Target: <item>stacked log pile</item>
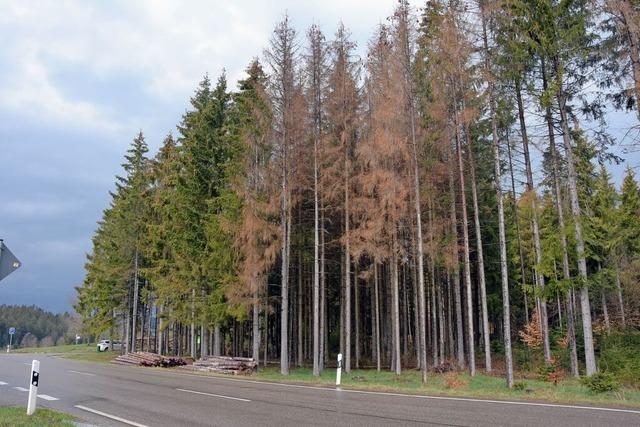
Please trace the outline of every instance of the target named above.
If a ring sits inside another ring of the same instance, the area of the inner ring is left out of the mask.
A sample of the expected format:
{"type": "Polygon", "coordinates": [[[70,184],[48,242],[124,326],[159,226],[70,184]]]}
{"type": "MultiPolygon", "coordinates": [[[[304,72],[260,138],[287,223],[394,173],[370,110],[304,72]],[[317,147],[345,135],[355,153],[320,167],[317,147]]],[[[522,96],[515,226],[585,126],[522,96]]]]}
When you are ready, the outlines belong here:
{"type": "Polygon", "coordinates": [[[119,356],[111,362],[116,364],[155,367],[169,367],[186,365],[187,363],[185,360],[179,357],[169,356],[164,356],[157,354],[146,352],[137,352],[133,353],[129,353],[119,356]]]}
{"type": "Polygon", "coordinates": [[[220,373],[234,375],[247,375],[251,374],[257,370],[257,362],[252,358],[218,356],[205,356],[205,357],[194,362],[189,368],[198,371],[220,373]]]}

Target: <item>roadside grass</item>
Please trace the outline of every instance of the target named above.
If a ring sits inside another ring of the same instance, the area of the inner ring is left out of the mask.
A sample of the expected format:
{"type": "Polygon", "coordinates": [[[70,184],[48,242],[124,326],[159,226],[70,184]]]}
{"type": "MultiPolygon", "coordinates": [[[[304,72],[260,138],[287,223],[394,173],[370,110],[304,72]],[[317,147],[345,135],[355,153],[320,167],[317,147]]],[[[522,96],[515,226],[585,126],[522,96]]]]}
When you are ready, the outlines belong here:
{"type": "Polygon", "coordinates": [[[31,416],[26,416],[26,411],[24,407],[0,407],[0,427],[40,427],[44,426],[51,427],[69,427],[75,425],[74,418],[70,415],[44,408],[40,408],[31,416]]]}
{"type": "MultiPolygon", "coordinates": [[[[577,380],[572,378],[561,381],[556,386],[552,383],[535,379],[515,379],[522,384],[520,389],[507,389],[504,378],[480,373],[473,377],[465,373],[430,374],[426,385],[421,384],[419,371],[413,370],[404,371],[399,377],[390,371],[360,370],[353,370],[349,373],[342,373],[342,388],[348,389],[429,395],[436,396],[466,397],[501,400],[525,400],[558,403],[603,405],[608,406],[640,407],[640,390],[629,388],[621,388],[619,392],[594,393],[577,380]]],[[[313,377],[311,368],[291,369],[289,376],[280,375],[279,368],[268,367],[259,371],[253,378],[268,381],[326,386],[335,386],[335,369],[326,369],[319,378],[313,377]]]]}
{"type": "Polygon", "coordinates": [[[121,355],[119,351],[98,352],[95,350],[84,353],[71,353],[64,356],[64,358],[72,360],[91,362],[104,363],[110,362],[118,356],[121,355]]]}
{"type": "Polygon", "coordinates": [[[68,345],[64,345],[45,347],[30,347],[14,349],[10,352],[15,353],[50,353],[48,354],[57,353],[83,353],[96,350],[96,344],[70,344],[68,345]]]}
{"type": "Polygon", "coordinates": [[[74,360],[83,361],[103,363],[108,363],[120,354],[119,351],[98,352],[96,348],[95,344],[82,344],[76,345],[72,344],[70,345],[66,345],[47,347],[20,348],[12,351],[14,353],[52,354],[59,355],[65,358],[74,360]]]}

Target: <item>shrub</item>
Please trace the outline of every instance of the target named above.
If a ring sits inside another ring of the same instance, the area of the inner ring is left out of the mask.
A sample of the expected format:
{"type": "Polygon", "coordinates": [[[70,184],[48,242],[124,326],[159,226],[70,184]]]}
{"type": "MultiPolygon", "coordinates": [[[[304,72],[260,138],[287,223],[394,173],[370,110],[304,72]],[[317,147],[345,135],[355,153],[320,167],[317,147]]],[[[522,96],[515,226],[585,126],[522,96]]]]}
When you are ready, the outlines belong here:
{"type": "Polygon", "coordinates": [[[443,381],[446,388],[451,389],[455,389],[463,387],[469,384],[465,379],[460,377],[457,373],[453,372],[449,372],[444,375],[444,379],[443,381]]]}
{"type": "Polygon", "coordinates": [[[599,367],[603,372],[607,372],[615,375],[622,383],[636,387],[640,387],[640,334],[613,334],[602,338],[600,344],[600,356],[598,361],[599,367]]]}
{"type": "Polygon", "coordinates": [[[526,383],[523,381],[516,381],[518,382],[514,382],[513,388],[517,391],[522,391],[526,390],[526,383]]]}
{"type": "Polygon", "coordinates": [[[596,393],[601,393],[613,391],[617,391],[620,387],[620,383],[615,379],[614,375],[604,372],[600,372],[590,376],[582,378],[582,383],[592,391],[596,393]]]}

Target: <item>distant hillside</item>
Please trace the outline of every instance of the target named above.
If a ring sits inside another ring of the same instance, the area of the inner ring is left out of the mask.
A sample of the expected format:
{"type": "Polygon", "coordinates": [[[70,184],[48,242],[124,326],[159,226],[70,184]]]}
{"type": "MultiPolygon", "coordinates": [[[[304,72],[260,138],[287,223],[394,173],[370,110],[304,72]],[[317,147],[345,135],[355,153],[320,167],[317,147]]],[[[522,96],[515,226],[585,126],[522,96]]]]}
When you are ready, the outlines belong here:
{"type": "Polygon", "coordinates": [[[9,342],[9,335],[8,331],[10,327],[16,327],[16,332],[13,338],[13,346],[18,347],[47,346],[66,343],[72,341],[75,334],[75,330],[71,330],[74,320],[73,316],[68,313],[60,314],[55,314],[44,310],[34,305],[30,306],[22,305],[0,305],[0,344],[1,348],[5,348],[9,342]]]}

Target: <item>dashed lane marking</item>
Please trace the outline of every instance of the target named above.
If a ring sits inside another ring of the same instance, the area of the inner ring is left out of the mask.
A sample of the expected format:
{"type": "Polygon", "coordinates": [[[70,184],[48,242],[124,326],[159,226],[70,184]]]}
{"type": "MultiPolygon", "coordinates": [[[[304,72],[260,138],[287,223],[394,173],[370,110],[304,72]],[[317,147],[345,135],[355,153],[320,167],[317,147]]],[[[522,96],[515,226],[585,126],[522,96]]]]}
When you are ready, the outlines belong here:
{"type": "Polygon", "coordinates": [[[72,370],[69,370],[68,372],[82,375],[91,376],[95,376],[95,374],[84,372],[72,370]]]}
{"type": "Polygon", "coordinates": [[[196,394],[202,395],[219,398],[234,400],[246,402],[251,402],[251,400],[247,399],[229,396],[214,394],[203,392],[191,390],[177,388],[176,390],[179,391],[196,394]]]}
{"type": "Polygon", "coordinates": [[[29,389],[22,387],[12,387],[15,389],[20,391],[27,392],[29,391],[29,389]]]}
{"type": "Polygon", "coordinates": [[[80,405],[75,405],[74,407],[82,410],[114,420],[126,424],[136,427],[147,427],[149,426],[132,421],[113,415],[94,409],[90,408],[80,405]]]}
{"type": "Polygon", "coordinates": [[[56,401],[60,399],[44,394],[38,394],[37,397],[45,400],[52,401],[56,401]]]}

